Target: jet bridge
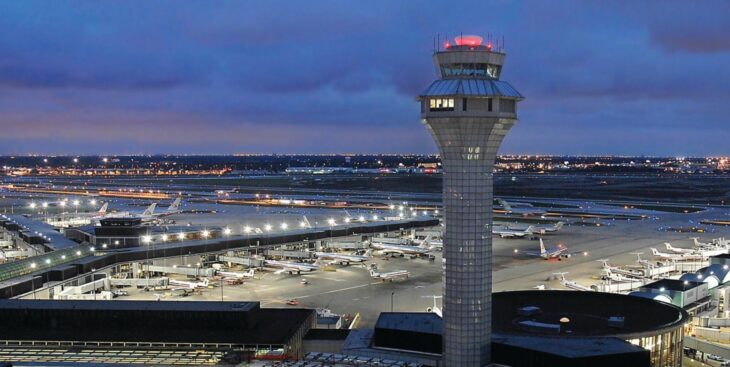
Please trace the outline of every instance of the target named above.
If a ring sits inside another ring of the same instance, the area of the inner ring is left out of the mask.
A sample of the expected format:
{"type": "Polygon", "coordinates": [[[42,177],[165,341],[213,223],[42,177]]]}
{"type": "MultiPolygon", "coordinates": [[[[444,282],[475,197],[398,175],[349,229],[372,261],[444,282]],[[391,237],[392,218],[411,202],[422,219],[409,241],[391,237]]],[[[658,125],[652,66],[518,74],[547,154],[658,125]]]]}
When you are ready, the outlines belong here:
{"type": "Polygon", "coordinates": [[[211,277],[215,275],[215,269],[209,268],[192,267],[184,266],[165,266],[147,265],[143,265],[139,268],[144,271],[168,274],[178,274],[190,276],[195,277],[211,277]]]}

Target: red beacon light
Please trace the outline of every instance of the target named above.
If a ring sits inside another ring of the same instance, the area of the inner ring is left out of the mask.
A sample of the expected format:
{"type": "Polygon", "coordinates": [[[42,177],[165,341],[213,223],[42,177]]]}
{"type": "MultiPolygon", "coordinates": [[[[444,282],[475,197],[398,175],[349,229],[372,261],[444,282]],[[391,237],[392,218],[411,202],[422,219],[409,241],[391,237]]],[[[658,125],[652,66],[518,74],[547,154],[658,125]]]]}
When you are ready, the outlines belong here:
{"type": "Polygon", "coordinates": [[[483,38],[479,36],[471,35],[468,35],[464,36],[459,36],[455,37],[455,42],[457,46],[479,46],[483,43],[483,38]]]}

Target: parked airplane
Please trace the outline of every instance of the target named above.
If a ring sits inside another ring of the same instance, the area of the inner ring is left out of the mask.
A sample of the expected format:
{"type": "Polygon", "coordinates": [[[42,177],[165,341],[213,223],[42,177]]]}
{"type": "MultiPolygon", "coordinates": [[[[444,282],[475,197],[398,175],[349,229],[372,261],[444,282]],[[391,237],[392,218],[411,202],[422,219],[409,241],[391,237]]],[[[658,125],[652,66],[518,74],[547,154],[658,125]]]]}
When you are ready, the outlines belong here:
{"type": "Polygon", "coordinates": [[[176,198],[170,206],[163,212],[159,213],[154,213],[158,203],[152,203],[145,211],[140,214],[137,214],[129,212],[124,212],[112,213],[104,218],[140,218],[143,222],[148,222],[156,220],[157,218],[169,216],[175,214],[181,213],[180,206],[181,202],[181,198],[176,198]]]}
{"type": "Polygon", "coordinates": [[[351,263],[363,263],[366,261],[370,260],[371,251],[369,250],[363,255],[345,254],[341,253],[323,252],[315,252],[315,256],[319,259],[330,260],[329,264],[333,264],[348,265],[351,263]]]}
{"type": "Polygon", "coordinates": [[[162,217],[180,213],[183,211],[180,208],[182,198],[178,197],[171,204],[164,212],[158,214],[154,213],[154,207],[150,214],[157,217],[162,217]]]}
{"type": "Polygon", "coordinates": [[[203,289],[209,286],[209,279],[204,279],[198,282],[194,282],[178,280],[170,279],[169,284],[173,286],[177,286],[172,290],[181,289],[189,289],[193,290],[198,289],[203,289]]]}
{"type": "Polygon", "coordinates": [[[702,260],[704,255],[693,253],[677,254],[673,254],[661,252],[654,248],[650,248],[654,257],[659,258],[665,260],[702,260]]]}
{"type": "Polygon", "coordinates": [[[714,250],[721,249],[727,251],[730,247],[730,243],[723,238],[712,239],[710,243],[703,243],[699,242],[699,237],[692,237],[693,243],[696,248],[701,249],[710,250],[714,250]]]}
{"type": "MultiPolygon", "coordinates": [[[[539,239],[540,250],[539,252],[533,251],[524,251],[523,253],[527,255],[533,256],[540,257],[546,260],[553,258],[557,258],[559,261],[563,258],[567,258],[571,257],[571,254],[565,252],[569,249],[561,244],[550,248],[546,248],[542,238],[539,239]]],[[[520,253],[518,249],[514,249],[514,253],[520,253]]]]}
{"type": "Polygon", "coordinates": [[[276,271],[275,274],[280,274],[286,272],[290,274],[299,274],[303,271],[311,272],[319,269],[319,265],[315,263],[312,264],[308,263],[303,263],[283,261],[271,260],[265,260],[263,265],[271,267],[280,268],[282,269],[276,271]]]}
{"type": "Polygon", "coordinates": [[[698,255],[704,258],[708,258],[710,257],[728,253],[728,249],[724,247],[720,246],[712,246],[708,247],[704,246],[699,246],[695,249],[676,248],[670,245],[669,243],[665,243],[666,249],[672,253],[679,254],[691,254],[698,255]]]}
{"type": "MultiPolygon", "coordinates": [[[[553,225],[532,225],[532,230],[530,231],[534,234],[538,234],[543,235],[557,232],[564,226],[564,222],[560,221],[553,225]]],[[[509,230],[520,231],[524,231],[531,226],[526,227],[522,227],[510,225],[508,225],[505,227],[509,230]]]]}
{"type": "Polygon", "coordinates": [[[231,279],[236,279],[253,278],[255,272],[254,268],[251,268],[247,271],[242,273],[240,272],[218,271],[217,270],[216,274],[224,277],[224,279],[233,278],[231,279]]]}
{"type": "Polygon", "coordinates": [[[503,208],[506,213],[511,214],[519,214],[524,216],[528,216],[541,215],[545,214],[545,210],[539,209],[528,203],[515,203],[509,204],[506,200],[502,199],[496,199],[503,208]]]}
{"type": "Polygon", "coordinates": [[[379,279],[383,281],[383,282],[388,281],[407,279],[410,275],[410,272],[406,270],[401,270],[382,273],[377,272],[375,269],[370,269],[370,276],[375,279],[379,279]]]}
{"type": "Polygon", "coordinates": [[[401,255],[426,256],[430,255],[434,251],[431,248],[424,246],[395,245],[386,243],[372,242],[370,245],[379,252],[384,255],[401,255]]]}
{"type": "Polygon", "coordinates": [[[666,242],[665,241],[665,246],[667,250],[671,253],[679,254],[683,254],[694,253],[695,251],[694,249],[678,248],[673,247],[670,243],[666,242]]]}
{"type": "Polygon", "coordinates": [[[561,279],[561,284],[567,288],[575,290],[584,291],[592,291],[592,289],[591,288],[577,283],[578,282],[568,280],[565,278],[565,274],[569,274],[566,272],[562,272],[560,273],[554,273],[554,275],[559,275],[561,279]]]}
{"type": "Polygon", "coordinates": [[[116,212],[110,213],[103,217],[97,219],[116,218],[136,218],[149,219],[153,218],[153,214],[156,207],[158,203],[153,203],[145,209],[141,214],[137,214],[132,212],[124,211],[126,212],[116,212]]]}
{"type": "Polygon", "coordinates": [[[492,233],[494,235],[498,235],[502,238],[518,238],[531,237],[533,234],[534,226],[530,226],[521,231],[517,230],[513,230],[506,227],[497,228],[497,227],[493,228],[492,233]]]}
{"type": "Polygon", "coordinates": [[[641,258],[641,256],[643,253],[644,252],[640,252],[636,253],[631,253],[637,255],[637,263],[647,269],[654,267],[655,265],[650,262],[647,260],[641,258]]]}

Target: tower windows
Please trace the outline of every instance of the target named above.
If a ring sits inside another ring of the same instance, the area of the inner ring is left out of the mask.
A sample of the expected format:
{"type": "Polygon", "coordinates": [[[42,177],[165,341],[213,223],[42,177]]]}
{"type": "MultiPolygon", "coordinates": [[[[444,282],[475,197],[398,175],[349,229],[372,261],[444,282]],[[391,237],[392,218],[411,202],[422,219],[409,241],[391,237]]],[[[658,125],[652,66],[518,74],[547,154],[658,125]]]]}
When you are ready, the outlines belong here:
{"type": "Polygon", "coordinates": [[[493,102],[492,98],[488,98],[487,101],[488,106],[487,110],[491,112],[492,110],[493,112],[493,102]]]}
{"type": "Polygon", "coordinates": [[[454,111],[454,98],[437,98],[435,99],[430,99],[430,111],[454,111]]]}
{"type": "Polygon", "coordinates": [[[500,112],[515,113],[515,101],[511,99],[500,99],[500,112]]]}
{"type": "Polygon", "coordinates": [[[483,63],[454,63],[452,64],[446,64],[441,66],[441,72],[444,77],[467,76],[487,77],[495,79],[499,78],[500,69],[500,65],[495,65],[483,63]]]}
{"type": "Polygon", "coordinates": [[[467,111],[467,98],[463,98],[462,101],[462,111],[467,111]]]}

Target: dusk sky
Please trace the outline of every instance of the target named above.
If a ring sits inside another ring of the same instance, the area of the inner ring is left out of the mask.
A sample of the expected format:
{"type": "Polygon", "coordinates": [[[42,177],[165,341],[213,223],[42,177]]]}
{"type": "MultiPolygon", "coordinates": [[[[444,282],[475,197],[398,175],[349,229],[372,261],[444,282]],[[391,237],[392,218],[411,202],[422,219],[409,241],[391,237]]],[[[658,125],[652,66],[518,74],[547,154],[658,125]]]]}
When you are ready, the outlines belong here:
{"type": "Polygon", "coordinates": [[[393,1],[20,1],[1,1],[0,7],[0,154],[50,153],[57,154],[196,153],[212,154],[257,153],[434,153],[437,149],[419,120],[419,107],[414,98],[437,77],[431,59],[434,36],[490,33],[505,36],[507,59],[502,77],[527,97],[519,106],[519,123],[508,135],[500,153],[660,155],[730,155],[730,1],[641,1],[393,1]]]}

